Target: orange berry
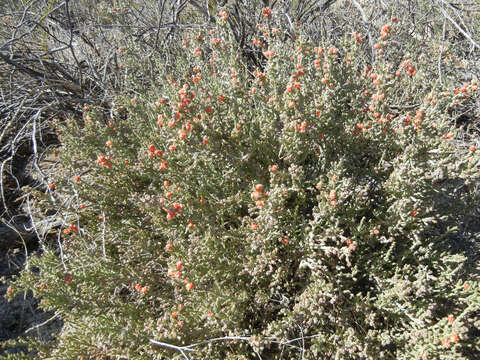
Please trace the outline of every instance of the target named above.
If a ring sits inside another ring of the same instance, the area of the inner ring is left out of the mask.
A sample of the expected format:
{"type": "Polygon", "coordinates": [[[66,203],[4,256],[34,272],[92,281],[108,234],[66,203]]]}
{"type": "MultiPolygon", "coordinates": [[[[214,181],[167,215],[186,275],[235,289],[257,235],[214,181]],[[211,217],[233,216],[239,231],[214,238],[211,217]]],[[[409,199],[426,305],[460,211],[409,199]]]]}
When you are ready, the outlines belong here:
{"type": "Polygon", "coordinates": [[[375,234],[375,236],[379,235],[379,230],[378,229],[374,229],[372,232],[374,236],[375,234]]]}
{"type": "Polygon", "coordinates": [[[263,189],[263,185],[261,184],[257,184],[255,187],[255,188],[257,192],[261,192],[263,189]]]}
{"type": "Polygon", "coordinates": [[[271,9],[267,7],[268,8],[264,8],[262,11],[263,16],[265,17],[269,17],[271,14],[271,9]]]}
{"type": "Polygon", "coordinates": [[[75,176],[74,179],[77,183],[78,182],[80,181],[80,177],[79,176],[75,176]]]}
{"type": "Polygon", "coordinates": [[[114,145],[113,144],[112,141],[108,140],[106,143],[106,146],[110,147],[114,145]]]}
{"type": "Polygon", "coordinates": [[[251,225],[251,229],[253,230],[257,230],[258,226],[258,224],[254,223],[252,224],[251,225]]]}
{"type": "Polygon", "coordinates": [[[190,282],[186,285],[186,289],[190,291],[191,290],[194,288],[194,283],[192,282],[190,282]]]}
{"type": "Polygon", "coordinates": [[[452,315],[448,315],[448,322],[452,323],[455,319],[456,318],[452,315]]]}
{"type": "Polygon", "coordinates": [[[178,203],[173,203],[173,208],[178,211],[182,211],[183,209],[183,205],[178,203]]]}
{"type": "Polygon", "coordinates": [[[171,220],[175,217],[176,213],[172,211],[169,211],[166,218],[167,218],[167,221],[171,220]]]}
{"type": "Polygon", "coordinates": [[[177,261],[176,266],[177,270],[180,271],[182,269],[183,265],[184,264],[180,261],[177,261]]]}
{"type": "Polygon", "coordinates": [[[453,343],[457,343],[459,340],[459,339],[458,335],[454,333],[455,334],[451,334],[449,338],[449,341],[453,343]]]}
{"type": "Polygon", "coordinates": [[[454,137],[454,134],[451,132],[448,133],[443,135],[443,138],[446,139],[450,139],[454,137]]]}
{"type": "Polygon", "coordinates": [[[473,145],[472,144],[469,148],[470,151],[472,152],[476,151],[477,148],[473,145]]]}
{"type": "Polygon", "coordinates": [[[68,283],[70,283],[72,279],[72,276],[68,275],[65,276],[65,281],[68,283]]]}

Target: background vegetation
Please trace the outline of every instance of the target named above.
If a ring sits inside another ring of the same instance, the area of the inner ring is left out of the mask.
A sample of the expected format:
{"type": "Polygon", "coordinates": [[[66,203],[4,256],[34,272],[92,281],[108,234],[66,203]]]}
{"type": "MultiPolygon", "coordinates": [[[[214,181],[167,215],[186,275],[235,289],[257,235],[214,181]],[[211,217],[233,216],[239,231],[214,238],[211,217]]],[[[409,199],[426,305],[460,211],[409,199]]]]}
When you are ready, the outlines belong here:
{"type": "Polygon", "coordinates": [[[8,358],[263,359],[299,358],[318,359],[473,359],[479,357],[479,174],[478,129],[479,3],[435,1],[374,2],[342,1],[48,1],[11,1],[1,5],[2,114],[1,155],[2,231],[8,253],[21,246],[27,262],[20,275],[8,279],[7,298],[11,300],[33,293],[51,317],[26,330],[27,336],[3,343],[8,358]],[[56,319],[63,322],[54,339],[47,337],[43,329],[56,319]]]}

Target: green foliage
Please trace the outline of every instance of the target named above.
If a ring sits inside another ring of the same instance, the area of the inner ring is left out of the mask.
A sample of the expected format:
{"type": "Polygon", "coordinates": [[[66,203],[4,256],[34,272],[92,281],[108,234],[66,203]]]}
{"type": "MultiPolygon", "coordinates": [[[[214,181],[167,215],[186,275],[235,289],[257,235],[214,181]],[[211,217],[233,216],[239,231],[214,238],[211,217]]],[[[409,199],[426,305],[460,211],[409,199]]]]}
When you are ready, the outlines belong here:
{"type": "Polygon", "coordinates": [[[91,107],[85,111],[83,122],[69,121],[61,130],[61,161],[68,174],[53,180],[52,195],[64,194],[66,223],[58,243],[46,244],[47,251],[33,260],[14,285],[12,294],[28,288],[41,298],[42,306],[60,313],[65,325],[55,345],[35,343],[39,357],[58,358],[200,359],[285,358],[326,359],[466,359],[479,352],[478,325],[474,319],[480,311],[480,285],[473,260],[479,235],[469,235],[467,223],[478,206],[479,151],[458,148],[450,119],[458,105],[470,102],[477,86],[474,80],[454,93],[424,78],[421,66],[405,56],[396,66],[389,59],[389,45],[370,67],[364,61],[362,42],[348,34],[340,46],[311,44],[301,37],[287,42],[283,28],[276,29],[272,18],[264,15],[263,36],[256,36],[256,49],[264,55],[261,69],[243,62],[240,50],[225,22],[219,19],[216,30],[189,34],[185,40],[185,51],[173,70],[163,71],[164,86],[138,96],[120,98],[111,121],[91,107]],[[164,345],[183,346],[200,343],[192,353],[164,345]]]}

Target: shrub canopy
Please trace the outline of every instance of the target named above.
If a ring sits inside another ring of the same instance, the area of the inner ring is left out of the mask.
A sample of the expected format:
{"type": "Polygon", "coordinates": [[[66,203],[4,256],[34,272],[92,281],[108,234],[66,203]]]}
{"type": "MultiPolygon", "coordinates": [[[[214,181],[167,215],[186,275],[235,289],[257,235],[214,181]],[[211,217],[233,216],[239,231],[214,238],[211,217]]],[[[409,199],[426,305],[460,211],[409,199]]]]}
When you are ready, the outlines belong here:
{"type": "Polygon", "coordinates": [[[184,54],[163,76],[163,85],[147,93],[121,96],[110,120],[89,104],[81,121],[69,121],[61,128],[61,171],[51,181],[55,186],[37,195],[39,202],[61,197],[65,224],[57,241],[44,244],[44,251],[18,279],[14,289],[33,289],[45,308],[60,313],[65,325],[55,344],[36,344],[39,356],[55,358],[204,359],[283,358],[330,359],[466,359],[479,352],[478,325],[474,320],[480,309],[478,267],[473,260],[478,254],[478,233],[470,233],[478,202],[479,155],[473,146],[460,148],[452,119],[458,106],[470,101],[478,86],[474,79],[454,92],[424,77],[421,61],[398,54],[389,38],[395,31],[394,23],[381,28],[382,52],[371,65],[364,60],[365,41],[360,34],[348,34],[341,44],[311,44],[299,34],[294,40],[282,27],[275,27],[274,15],[265,8],[253,45],[262,60],[260,68],[248,65],[221,12],[216,29],[188,33],[184,40],[184,54]]]}

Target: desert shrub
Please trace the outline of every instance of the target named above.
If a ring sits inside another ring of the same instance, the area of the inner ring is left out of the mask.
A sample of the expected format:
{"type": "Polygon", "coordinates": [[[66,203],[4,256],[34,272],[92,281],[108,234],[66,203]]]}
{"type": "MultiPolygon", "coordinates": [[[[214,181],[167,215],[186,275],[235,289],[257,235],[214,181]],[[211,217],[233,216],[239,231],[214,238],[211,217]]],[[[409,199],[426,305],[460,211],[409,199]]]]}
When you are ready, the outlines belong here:
{"type": "MultiPolygon", "coordinates": [[[[161,87],[134,97],[120,96],[110,123],[92,106],[86,106],[82,121],[69,121],[61,127],[60,170],[46,193],[36,192],[37,204],[55,201],[65,219],[57,241],[43,243],[43,254],[33,259],[11,288],[10,297],[28,288],[41,298],[42,308],[57,311],[65,325],[55,343],[44,344],[30,340],[39,357],[60,358],[204,359],[283,358],[334,359],[465,359],[479,354],[478,325],[475,319],[480,310],[477,233],[471,233],[478,203],[479,156],[474,145],[460,142],[450,119],[459,105],[471,102],[478,85],[475,78],[454,91],[426,77],[419,65],[405,55],[397,66],[389,61],[387,44],[374,64],[365,63],[363,36],[349,33],[339,45],[308,43],[298,25],[296,39],[285,36],[285,29],[275,26],[276,13],[263,8],[259,34],[251,41],[264,57],[257,68],[246,62],[226,22],[230,14],[221,12],[215,29],[189,32],[184,38],[184,51],[173,67],[163,71],[161,87]]],[[[380,40],[395,33],[395,24],[385,24],[380,40]]]]}

